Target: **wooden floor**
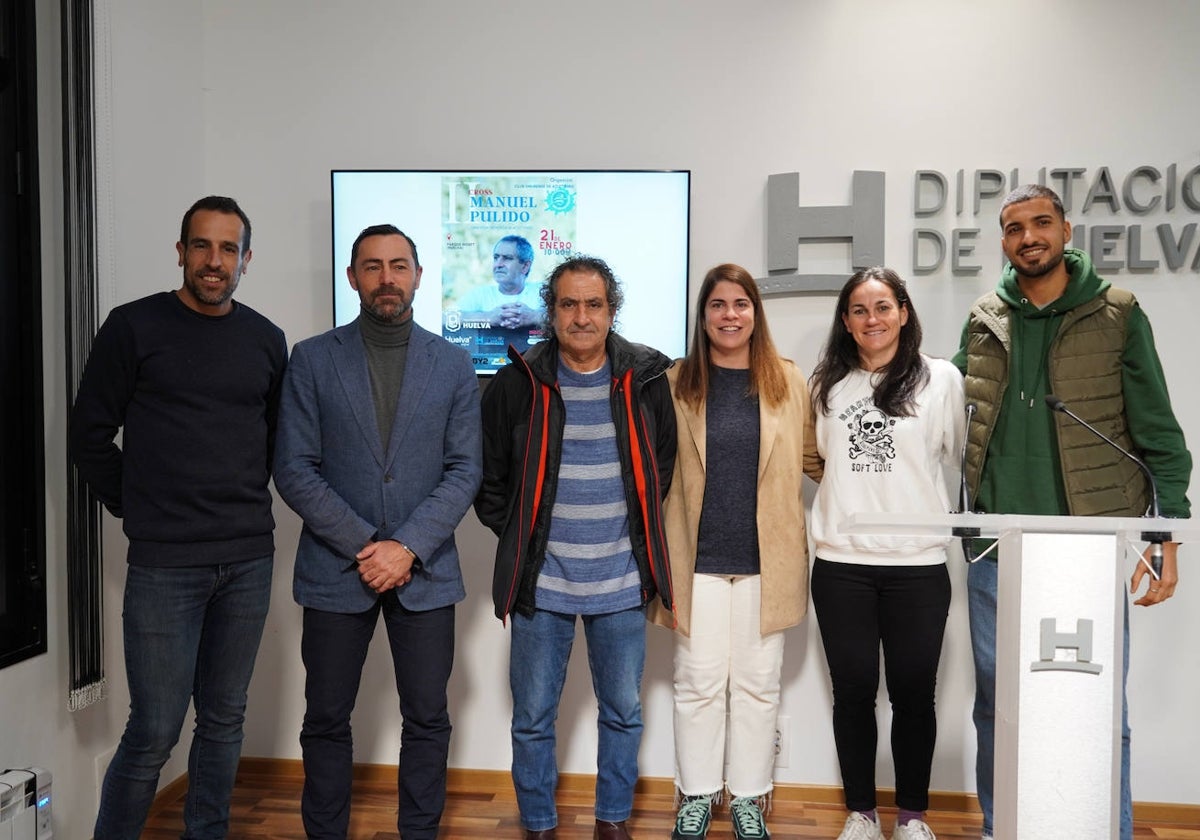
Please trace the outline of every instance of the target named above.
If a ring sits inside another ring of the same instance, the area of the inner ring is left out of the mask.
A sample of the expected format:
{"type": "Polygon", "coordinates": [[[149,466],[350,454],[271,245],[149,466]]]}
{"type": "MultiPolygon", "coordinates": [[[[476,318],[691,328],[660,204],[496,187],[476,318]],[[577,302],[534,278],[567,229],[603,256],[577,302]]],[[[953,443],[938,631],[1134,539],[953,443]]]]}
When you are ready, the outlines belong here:
{"type": "MultiPolygon", "coordinates": [[[[302,781],[297,773],[259,772],[243,769],[239,774],[233,802],[229,840],[272,838],[276,840],[305,840],[298,806],[302,781]]],[[[523,838],[512,787],[453,777],[439,840],[491,840],[495,838],[523,838]]],[[[396,791],[394,779],[374,777],[355,780],[350,840],[398,840],[396,825],[396,791]]],[[[778,795],[767,823],[774,840],[835,840],[841,829],[846,812],[838,805],[802,803],[778,795]]],[[[630,825],[635,840],[667,840],[675,817],[670,793],[639,793],[630,825]]],[[[592,793],[581,785],[571,785],[558,793],[559,840],[592,840],[592,793]]],[[[143,840],[177,840],[182,828],[183,784],[164,789],[142,836],[143,840]]],[[[928,822],[940,840],[962,840],[979,837],[980,819],[977,813],[929,811],[928,822]]],[[[1139,822],[1134,833],[1137,840],[1200,840],[1200,826],[1139,822]]],[[[732,838],[727,809],[717,808],[709,838],[723,840],[732,838]]],[[[890,835],[894,821],[894,809],[880,809],[886,837],[890,835]]]]}

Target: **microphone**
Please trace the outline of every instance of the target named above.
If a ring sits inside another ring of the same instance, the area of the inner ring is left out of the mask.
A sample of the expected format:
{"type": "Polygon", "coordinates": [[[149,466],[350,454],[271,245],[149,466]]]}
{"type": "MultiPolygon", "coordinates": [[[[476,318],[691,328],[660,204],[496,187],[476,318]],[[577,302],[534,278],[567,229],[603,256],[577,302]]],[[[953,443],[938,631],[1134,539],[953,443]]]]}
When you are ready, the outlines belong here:
{"type": "MultiPolygon", "coordinates": [[[[976,404],[968,403],[965,407],[966,420],[963,443],[960,452],[960,482],[958,506],[960,514],[969,514],[971,509],[966,471],[966,458],[970,423],[977,410],[976,404]]],[[[951,531],[952,536],[961,538],[964,557],[968,563],[973,562],[973,554],[968,540],[981,536],[980,528],[967,526],[954,526],[951,531]]]]}
{"type": "MultiPolygon", "coordinates": [[[[1147,516],[1159,519],[1160,513],[1157,485],[1154,476],[1146,464],[1141,459],[1124,449],[1093,426],[1066,407],[1063,401],[1053,394],[1047,394],[1044,398],[1046,403],[1052,411],[1063,413],[1095,435],[1137,465],[1144,475],[1149,485],[1151,493],[1151,501],[1147,516]]],[[[1163,561],[1162,543],[1171,541],[1171,532],[1144,531],[1141,535],[1142,540],[1151,543],[1151,568],[1156,579],[1161,577],[1163,561]]]]}
{"type": "Polygon", "coordinates": [[[970,513],[969,488],[966,473],[966,460],[970,423],[977,410],[976,403],[968,403],[965,407],[966,420],[964,438],[960,453],[960,468],[959,513],[970,513]]]}

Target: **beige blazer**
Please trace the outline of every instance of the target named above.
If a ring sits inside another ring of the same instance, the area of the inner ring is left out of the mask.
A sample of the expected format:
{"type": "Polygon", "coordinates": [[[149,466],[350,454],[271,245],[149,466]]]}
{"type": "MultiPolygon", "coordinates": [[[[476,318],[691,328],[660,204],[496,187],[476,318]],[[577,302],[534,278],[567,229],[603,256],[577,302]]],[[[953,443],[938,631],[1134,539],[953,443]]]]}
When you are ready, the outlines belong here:
{"type": "MultiPolygon", "coordinates": [[[[806,614],[808,597],[808,551],[802,487],[803,473],[819,482],[824,466],[816,448],[815,425],[805,378],[792,362],[785,361],[790,394],[783,404],[773,407],[760,399],[760,442],[758,472],[757,517],[762,583],[760,633],[767,634],[798,624],[806,614]]],[[[706,437],[706,404],[690,407],[676,397],[678,448],[671,487],[664,508],[675,604],[674,615],[655,601],[647,616],[654,622],[690,636],[692,595],[698,528],[705,489],[706,437]]],[[[679,372],[678,363],[667,374],[674,394],[679,372]]]]}

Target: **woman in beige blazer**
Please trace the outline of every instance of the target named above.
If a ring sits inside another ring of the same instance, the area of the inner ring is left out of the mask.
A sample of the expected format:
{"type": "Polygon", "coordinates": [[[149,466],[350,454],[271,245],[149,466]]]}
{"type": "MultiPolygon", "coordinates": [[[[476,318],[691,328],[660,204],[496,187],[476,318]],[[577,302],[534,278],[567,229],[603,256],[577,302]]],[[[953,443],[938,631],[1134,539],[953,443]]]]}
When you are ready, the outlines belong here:
{"type": "Polygon", "coordinates": [[[674,665],[674,724],[677,788],[681,803],[672,840],[706,837],[713,808],[728,790],[734,838],[767,838],[763,816],[773,787],[774,735],[779,701],[784,629],[802,621],[808,601],[807,541],[801,482],[804,473],[819,481],[822,470],[813,432],[813,420],[805,378],[795,365],[779,356],[772,342],[755,280],[743,267],[725,263],[708,271],[698,295],[696,323],[689,354],[669,371],[677,418],[678,450],[665,516],[675,597],[674,615],[656,604],[649,613],[652,621],[676,629],[674,665]],[[725,753],[727,713],[730,727],[730,751],[725,753]]]}

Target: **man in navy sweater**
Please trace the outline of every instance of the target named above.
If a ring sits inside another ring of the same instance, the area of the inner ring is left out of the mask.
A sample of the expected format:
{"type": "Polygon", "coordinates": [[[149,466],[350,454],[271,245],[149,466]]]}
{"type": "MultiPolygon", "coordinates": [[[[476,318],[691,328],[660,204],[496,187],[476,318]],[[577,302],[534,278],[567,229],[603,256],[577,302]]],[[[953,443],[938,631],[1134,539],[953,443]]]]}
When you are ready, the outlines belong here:
{"type": "Polygon", "coordinates": [[[113,309],[96,336],[70,419],[70,456],[96,497],[122,522],[129,541],[123,624],[130,711],[125,731],[104,779],[94,840],[136,840],[156,792],[160,770],[178,740],[190,700],[197,714],[189,760],[184,839],[225,838],[228,828],[229,803],[240,753],[247,691],[269,604],[274,545],[269,480],[276,413],[288,349],[282,331],[263,316],[231,299],[251,258],[249,220],[233,199],[211,195],[196,202],[184,215],[177,250],[184,283],[175,292],[160,292],[113,309]],[[124,429],[120,448],[114,439],[124,429]]]}

